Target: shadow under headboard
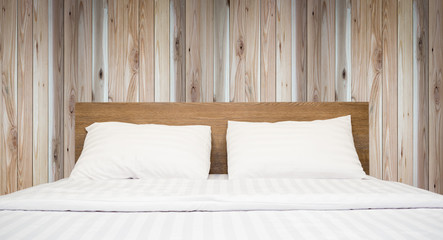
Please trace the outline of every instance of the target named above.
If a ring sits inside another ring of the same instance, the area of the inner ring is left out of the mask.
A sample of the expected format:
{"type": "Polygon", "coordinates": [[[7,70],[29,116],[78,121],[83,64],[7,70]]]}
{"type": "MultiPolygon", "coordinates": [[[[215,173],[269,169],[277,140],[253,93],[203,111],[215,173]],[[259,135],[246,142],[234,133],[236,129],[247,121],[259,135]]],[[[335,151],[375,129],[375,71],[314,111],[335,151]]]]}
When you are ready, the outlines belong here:
{"type": "Polygon", "coordinates": [[[259,122],[294,121],[303,121],[332,118],[351,114],[354,141],[359,157],[365,172],[369,175],[369,125],[368,102],[330,102],[326,103],[312,102],[295,102],[293,103],[77,103],[75,109],[75,159],[77,160],[82,150],[86,134],[85,127],[95,122],[117,121],[141,124],[150,123],[172,125],[210,125],[212,132],[211,173],[216,174],[227,173],[226,137],[227,120],[259,122]]]}

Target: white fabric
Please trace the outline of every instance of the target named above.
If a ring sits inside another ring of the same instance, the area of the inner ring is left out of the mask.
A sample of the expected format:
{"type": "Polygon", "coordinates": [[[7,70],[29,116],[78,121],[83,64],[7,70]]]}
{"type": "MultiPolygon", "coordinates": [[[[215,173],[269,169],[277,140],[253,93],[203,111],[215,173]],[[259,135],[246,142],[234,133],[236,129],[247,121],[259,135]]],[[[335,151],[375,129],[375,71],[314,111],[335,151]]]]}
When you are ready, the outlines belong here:
{"type": "Polygon", "coordinates": [[[443,234],[443,196],[398,183],[371,179],[367,180],[353,179],[268,179],[231,180],[145,179],[95,181],[68,179],[31,188],[0,197],[0,239],[260,239],[440,239],[443,234]]]}
{"type": "Polygon", "coordinates": [[[289,121],[273,123],[257,122],[240,122],[228,121],[227,138],[228,171],[230,179],[247,178],[361,178],[365,176],[355,148],[352,134],[351,117],[346,116],[333,119],[304,122],[289,121]]]}
{"type": "Polygon", "coordinates": [[[145,178],[180,178],[207,179],[210,167],[211,137],[211,131],[210,126],[201,126],[197,125],[187,126],[171,126],[151,124],[142,125],[114,122],[107,122],[103,123],[95,123],[86,128],[88,132],[85,141],[82,153],[69,178],[108,179],[145,178]]]}
{"type": "Polygon", "coordinates": [[[31,188],[0,197],[0,209],[96,211],[217,211],[272,210],[335,210],[358,209],[409,208],[443,208],[443,196],[396,182],[390,182],[373,179],[369,180],[353,179],[267,179],[212,180],[158,179],[96,180],[98,181],[68,179],[31,188]]]}

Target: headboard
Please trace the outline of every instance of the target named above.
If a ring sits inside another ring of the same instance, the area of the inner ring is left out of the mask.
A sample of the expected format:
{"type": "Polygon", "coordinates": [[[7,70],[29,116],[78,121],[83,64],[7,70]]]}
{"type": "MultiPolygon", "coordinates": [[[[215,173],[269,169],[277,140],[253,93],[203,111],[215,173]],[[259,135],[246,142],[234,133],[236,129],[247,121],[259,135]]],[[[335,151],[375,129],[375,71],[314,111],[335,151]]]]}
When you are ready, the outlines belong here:
{"type": "Polygon", "coordinates": [[[289,120],[302,121],[332,118],[347,115],[351,115],[354,140],[358,155],[365,172],[369,175],[369,125],[368,102],[331,102],[327,103],[311,102],[295,102],[293,103],[77,103],[75,109],[75,156],[76,162],[81,152],[86,134],[85,127],[95,122],[117,121],[141,124],[150,123],[172,125],[210,125],[212,132],[211,173],[218,174],[227,173],[226,132],[228,120],[266,122],[289,121],[289,120]]]}

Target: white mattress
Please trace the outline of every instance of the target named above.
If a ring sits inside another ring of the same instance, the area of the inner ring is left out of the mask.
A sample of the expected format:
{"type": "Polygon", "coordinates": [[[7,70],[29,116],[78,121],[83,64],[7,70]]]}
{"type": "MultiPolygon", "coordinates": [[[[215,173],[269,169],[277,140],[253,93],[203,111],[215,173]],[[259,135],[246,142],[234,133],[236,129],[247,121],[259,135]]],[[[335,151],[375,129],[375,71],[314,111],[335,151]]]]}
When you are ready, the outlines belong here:
{"type": "Polygon", "coordinates": [[[339,179],[335,180],[321,179],[276,179],[228,180],[223,176],[214,176],[207,180],[152,180],[74,181],[68,179],[35,187],[0,197],[0,239],[147,239],[321,239],[358,239],[402,238],[417,239],[441,239],[443,235],[443,196],[398,183],[372,179],[366,180],[339,179]]]}

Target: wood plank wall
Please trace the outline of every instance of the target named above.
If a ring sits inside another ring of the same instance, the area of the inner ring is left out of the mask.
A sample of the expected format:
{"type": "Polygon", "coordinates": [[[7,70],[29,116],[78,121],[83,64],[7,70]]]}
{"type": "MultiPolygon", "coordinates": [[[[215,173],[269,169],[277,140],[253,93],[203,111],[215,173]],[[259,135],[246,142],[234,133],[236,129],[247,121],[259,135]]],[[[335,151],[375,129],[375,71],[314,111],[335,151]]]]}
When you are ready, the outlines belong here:
{"type": "Polygon", "coordinates": [[[68,177],[74,165],[74,114],[75,102],[137,102],[200,101],[204,102],[251,101],[370,101],[370,174],[383,179],[402,182],[443,194],[443,114],[441,105],[443,97],[443,2],[438,0],[195,0],[0,0],[0,149],[0,195],[36,185],[68,177]]]}

